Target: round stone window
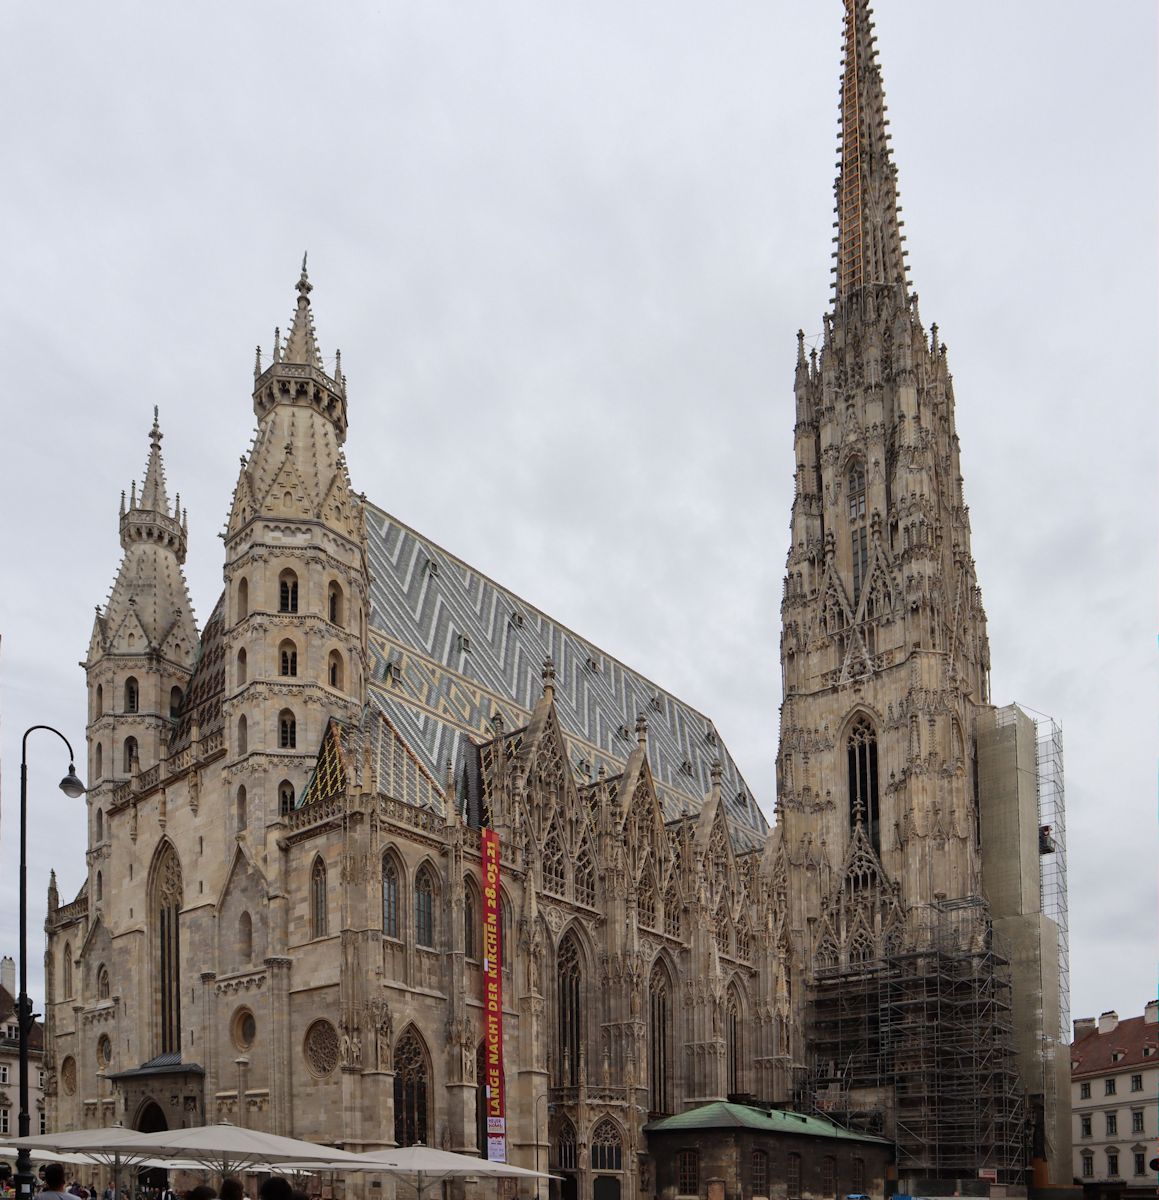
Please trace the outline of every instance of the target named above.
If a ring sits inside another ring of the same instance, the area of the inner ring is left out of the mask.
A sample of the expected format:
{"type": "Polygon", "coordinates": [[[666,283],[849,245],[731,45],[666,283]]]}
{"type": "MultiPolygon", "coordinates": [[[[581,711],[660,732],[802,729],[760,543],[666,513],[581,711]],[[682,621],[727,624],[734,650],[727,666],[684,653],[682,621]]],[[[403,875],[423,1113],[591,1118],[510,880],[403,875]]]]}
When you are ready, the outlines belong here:
{"type": "Polygon", "coordinates": [[[232,1024],[232,1038],[237,1049],[244,1051],[251,1049],[256,1037],[256,1020],[250,1009],[242,1008],[235,1013],[232,1024]]]}
{"type": "Polygon", "coordinates": [[[320,1019],[313,1022],[307,1030],[304,1043],[304,1055],[308,1066],[312,1073],[319,1077],[329,1075],[338,1066],[339,1048],[339,1039],[337,1031],[331,1021],[320,1019]]]}
{"type": "Polygon", "coordinates": [[[112,1045],[109,1036],[102,1034],[98,1040],[96,1053],[98,1066],[106,1068],[111,1064],[112,1054],[112,1045]]]}
{"type": "Polygon", "coordinates": [[[60,1077],[61,1084],[66,1094],[73,1095],[76,1090],[77,1079],[75,1058],[70,1055],[65,1057],[61,1064],[60,1077]]]}

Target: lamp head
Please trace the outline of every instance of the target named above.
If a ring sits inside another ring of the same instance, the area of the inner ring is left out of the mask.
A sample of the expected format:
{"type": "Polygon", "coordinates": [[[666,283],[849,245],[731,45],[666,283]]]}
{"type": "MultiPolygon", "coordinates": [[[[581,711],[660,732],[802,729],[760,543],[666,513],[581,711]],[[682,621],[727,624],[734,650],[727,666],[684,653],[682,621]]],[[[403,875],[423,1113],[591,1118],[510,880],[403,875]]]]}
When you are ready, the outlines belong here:
{"type": "Polygon", "coordinates": [[[62,779],[59,785],[61,791],[71,798],[78,798],[86,793],[87,789],[76,774],[74,764],[70,762],[68,774],[62,779]]]}

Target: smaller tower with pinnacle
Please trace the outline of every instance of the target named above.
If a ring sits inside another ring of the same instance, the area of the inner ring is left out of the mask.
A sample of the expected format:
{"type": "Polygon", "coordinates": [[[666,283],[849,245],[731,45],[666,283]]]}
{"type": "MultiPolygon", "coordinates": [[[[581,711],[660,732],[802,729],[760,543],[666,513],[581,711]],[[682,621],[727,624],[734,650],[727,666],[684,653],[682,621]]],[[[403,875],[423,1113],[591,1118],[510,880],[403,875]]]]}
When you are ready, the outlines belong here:
{"type": "Polygon", "coordinates": [[[133,482],[127,499],[122,492],[119,527],[123,558],[105,606],[98,606],[85,664],[89,697],[88,748],[90,845],[100,841],[102,835],[100,811],[107,808],[117,786],[158,764],[166,750],[173,724],[180,712],[195,659],[199,636],[183,570],[187,543],[187,516],[178,501],[169,505],[161,451],[162,435],[155,407],[145,476],[139,490],[133,482]]]}

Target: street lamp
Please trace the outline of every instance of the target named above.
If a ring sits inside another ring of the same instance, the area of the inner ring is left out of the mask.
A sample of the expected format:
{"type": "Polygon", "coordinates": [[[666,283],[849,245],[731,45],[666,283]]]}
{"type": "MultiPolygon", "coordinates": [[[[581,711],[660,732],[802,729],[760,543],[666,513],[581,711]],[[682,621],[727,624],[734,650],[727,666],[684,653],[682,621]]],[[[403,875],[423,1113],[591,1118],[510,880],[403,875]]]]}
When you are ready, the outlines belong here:
{"type": "MultiPolygon", "coordinates": [[[[19,1097],[18,1134],[21,1140],[30,1136],[28,1039],[33,1025],[32,1003],[27,993],[27,865],[26,861],[27,763],[27,740],[32,731],[43,730],[56,734],[67,746],[69,757],[68,773],[58,786],[70,798],[78,798],[87,790],[75,772],[75,757],[68,739],[55,728],[44,725],[33,725],[23,734],[20,785],[20,848],[19,871],[19,995],[17,1003],[19,1045],[19,1097]]],[[[34,1182],[29,1148],[22,1144],[18,1151],[15,1180],[17,1200],[31,1200],[34,1182]]]]}

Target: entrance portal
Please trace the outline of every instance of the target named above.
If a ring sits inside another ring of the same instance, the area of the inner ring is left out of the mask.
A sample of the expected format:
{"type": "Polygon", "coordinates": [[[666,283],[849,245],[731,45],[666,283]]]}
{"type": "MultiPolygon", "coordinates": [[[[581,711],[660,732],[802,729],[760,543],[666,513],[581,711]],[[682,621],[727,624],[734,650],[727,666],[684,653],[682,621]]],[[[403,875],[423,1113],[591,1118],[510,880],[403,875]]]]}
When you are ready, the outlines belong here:
{"type": "MultiPolygon", "coordinates": [[[[144,1133],[160,1132],[168,1129],[168,1123],[161,1107],[155,1101],[149,1101],[139,1111],[136,1123],[137,1130],[144,1133]]],[[[138,1186],[146,1189],[155,1188],[162,1189],[166,1187],[168,1180],[167,1172],[162,1168],[152,1168],[138,1173],[138,1186]]]]}
{"type": "Polygon", "coordinates": [[[593,1194],[594,1200],[620,1200],[621,1190],[621,1182],[619,1176],[601,1175],[595,1175],[593,1186],[593,1194]]]}

